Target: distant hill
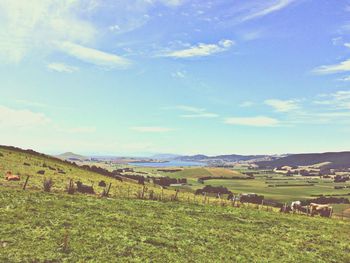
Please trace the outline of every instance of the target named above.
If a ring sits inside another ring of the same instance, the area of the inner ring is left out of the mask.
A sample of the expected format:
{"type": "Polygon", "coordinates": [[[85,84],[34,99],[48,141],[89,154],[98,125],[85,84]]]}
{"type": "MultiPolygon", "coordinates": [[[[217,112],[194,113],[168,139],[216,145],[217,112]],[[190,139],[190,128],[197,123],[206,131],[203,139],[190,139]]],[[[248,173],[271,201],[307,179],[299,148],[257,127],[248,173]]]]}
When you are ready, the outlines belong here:
{"type": "Polygon", "coordinates": [[[90,158],[88,157],[73,153],[74,152],[68,152],[55,156],[56,157],[63,160],[76,161],[90,160],[90,158]]]}
{"type": "Polygon", "coordinates": [[[178,158],[179,160],[183,161],[187,161],[206,162],[214,161],[231,162],[236,162],[254,160],[259,159],[263,159],[269,157],[268,155],[241,155],[233,154],[227,155],[209,156],[198,154],[200,155],[186,156],[182,156],[178,158]]]}
{"type": "Polygon", "coordinates": [[[282,166],[308,166],[317,164],[321,163],[325,163],[321,168],[329,169],[333,169],[350,168],[350,152],[327,152],[325,153],[319,153],[299,154],[295,154],[285,157],[270,161],[264,161],[255,163],[260,167],[265,168],[274,168],[282,166]]]}
{"type": "Polygon", "coordinates": [[[170,160],[177,159],[177,158],[182,156],[175,154],[156,154],[150,157],[151,159],[162,160],[170,160]]]}

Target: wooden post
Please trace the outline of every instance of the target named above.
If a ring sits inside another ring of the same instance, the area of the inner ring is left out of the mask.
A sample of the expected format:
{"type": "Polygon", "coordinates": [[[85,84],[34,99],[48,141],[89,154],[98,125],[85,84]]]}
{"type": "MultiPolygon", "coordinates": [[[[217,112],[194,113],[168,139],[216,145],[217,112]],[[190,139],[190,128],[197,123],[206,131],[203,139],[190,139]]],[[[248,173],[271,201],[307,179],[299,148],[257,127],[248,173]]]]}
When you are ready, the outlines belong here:
{"type": "Polygon", "coordinates": [[[110,183],[108,189],[106,193],[107,198],[108,197],[112,183],[110,183]]]}
{"type": "Polygon", "coordinates": [[[161,201],[163,201],[164,197],[164,190],[162,185],[161,187],[161,201]]]}
{"type": "Polygon", "coordinates": [[[30,176],[28,174],[22,189],[25,190],[30,176]]]}
{"type": "Polygon", "coordinates": [[[179,190],[177,189],[176,188],[175,198],[174,196],[174,201],[178,200],[177,199],[178,194],[179,190]]]}

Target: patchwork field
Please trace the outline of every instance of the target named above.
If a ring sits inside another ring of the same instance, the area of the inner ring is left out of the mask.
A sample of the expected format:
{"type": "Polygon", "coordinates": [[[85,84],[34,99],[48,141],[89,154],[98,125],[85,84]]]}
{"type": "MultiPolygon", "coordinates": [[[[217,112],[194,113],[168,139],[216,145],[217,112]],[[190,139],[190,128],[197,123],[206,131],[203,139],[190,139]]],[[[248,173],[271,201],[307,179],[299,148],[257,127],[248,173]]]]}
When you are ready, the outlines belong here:
{"type": "MultiPolygon", "coordinates": [[[[350,198],[350,182],[342,183],[335,183],[330,179],[325,179],[317,177],[303,177],[299,176],[291,177],[287,177],[279,174],[263,171],[255,171],[255,180],[241,180],[236,177],[245,177],[244,172],[253,172],[250,170],[240,169],[238,170],[223,168],[202,167],[190,168],[181,168],[181,171],[171,172],[160,172],[155,168],[143,168],[138,167],[137,170],[142,171],[146,171],[150,174],[156,174],[159,176],[165,176],[179,178],[186,178],[188,183],[182,186],[176,186],[184,191],[193,192],[198,189],[202,188],[207,185],[216,186],[222,186],[226,187],[235,194],[248,193],[256,193],[260,195],[264,195],[265,199],[276,201],[282,203],[315,198],[315,195],[336,195],[340,197],[350,198]],[[204,177],[214,177],[237,178],[235,179],[212,179],[199,182],[198,179],[204,177]],[[349,188],[339,189],[335,189],[334,186],[349,186],[349,188]]],[[[336,215],[341,216],[343,211],[350,208],[350,204],[339,205],[334,204],[336,215]]],[[[343,213],[344,217],[347,217],[347,213],[343,213]]],[[[168,170],[177,169],[175,167],[168,170]]]]}

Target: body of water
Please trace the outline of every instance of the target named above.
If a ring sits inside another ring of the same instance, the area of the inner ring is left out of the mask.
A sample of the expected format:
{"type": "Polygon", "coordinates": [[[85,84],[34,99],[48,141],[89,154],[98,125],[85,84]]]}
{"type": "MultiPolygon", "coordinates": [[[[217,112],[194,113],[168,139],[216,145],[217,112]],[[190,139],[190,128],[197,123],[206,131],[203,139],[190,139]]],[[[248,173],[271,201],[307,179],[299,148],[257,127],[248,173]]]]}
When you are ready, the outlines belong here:
{"type": "Polygon", "coordinates": [[[146,162],[138,163],[129,163],[130,165],[146,167],[182,167],[201,166],[206,166],[206,163],[196,162],[189,162],[173,160],[172,161],[157,163],[146,162]]]}

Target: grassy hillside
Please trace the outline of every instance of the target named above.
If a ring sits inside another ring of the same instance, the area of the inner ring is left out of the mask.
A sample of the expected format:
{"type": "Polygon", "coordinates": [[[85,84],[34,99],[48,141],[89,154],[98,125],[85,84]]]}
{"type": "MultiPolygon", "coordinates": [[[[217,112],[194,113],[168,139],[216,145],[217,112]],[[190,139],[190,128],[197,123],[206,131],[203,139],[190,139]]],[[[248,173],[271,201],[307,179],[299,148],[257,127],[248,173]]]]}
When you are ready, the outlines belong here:
{"type": "MultiPolygon", "coordinates": [[[[29,190],[39,190],[43,189],[43,182],[45,178],[52,178],[54,183],[51,191],[58,192],[64,192],[71,178],[75,182],[80,181],[87,185],[93,185],[97,195],[105,189],[97,185],[102,180],[106,182],[107,184],[112,183],[110,195],[119,197],[124,196],[134,196],[142,190],[142,186],[125,178],[123,182],[114,179],[91,171],[80,168],[80,167],[53,157],[48,156],[30,151],[0,146],[0,186],[5,186],[13,188],[20,189],[28,174],[30,177],[27,188],[29,190]],[[17,182],[9,182],[4,179],[5,173],[10,170],[13,174],[20,175],[21,180],[17,182]],[[44,174],[38,174],[39,171],[44,171],[44,174]]],[[[152,185],[147,185],[148,193],[152,190],[156,196],[163,193],[164,198],[171,198],[174,194],[174,190],[164,190],[162,191],[160,187],[152,185]]],[[[187,199],[186,193],[184,193],[178,198],[187,199]]]]}
{"type": "Polygon", "coordinates": [[[175,202],[163,202],[121,199],[99,199],[93,196],[59,194],[16,190],[0,187],[0,262],[7,262],[160,262],[350,262],[350,224],[344,221],[265,212],[261,210],[203,205],[198,205],[175,202]]]}

